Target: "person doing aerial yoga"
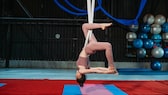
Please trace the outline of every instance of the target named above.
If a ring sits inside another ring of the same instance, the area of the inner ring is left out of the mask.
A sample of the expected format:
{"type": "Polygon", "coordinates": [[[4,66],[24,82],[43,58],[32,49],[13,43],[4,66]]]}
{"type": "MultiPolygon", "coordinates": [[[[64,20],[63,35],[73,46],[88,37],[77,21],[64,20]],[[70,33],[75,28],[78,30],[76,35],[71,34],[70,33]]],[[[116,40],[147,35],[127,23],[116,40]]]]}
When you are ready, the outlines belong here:
{"type": "MultiPolygon", "coordinates": [[[[83,47],[76,62],[77,69],[76,74],[76,80],[79,84],[80,86],[84,86],[83,85],[86,80],[86,75],[84,74],[92,73],[109,74],[118,74],[118,72],[115,67],[114,65],[113,56],[112,45],[108,42],[98,42],[96,38],[92,32],[87,45],[83,47]],[[97,52],[95,51],[105,51],[105,55],[108,63],[108,67],[107,68],[105,67],[90,67],[88,61],[89,63],[89,55],[91,55],[95,53],[97,52]]],[[[88,30],[99,29],[105,30],[108,27],[112,25],[112,23],[84,23],[82,26],[82,30],[84,34],[84,35],[86,39],[87,34],[89,33],[88,30]]]]}

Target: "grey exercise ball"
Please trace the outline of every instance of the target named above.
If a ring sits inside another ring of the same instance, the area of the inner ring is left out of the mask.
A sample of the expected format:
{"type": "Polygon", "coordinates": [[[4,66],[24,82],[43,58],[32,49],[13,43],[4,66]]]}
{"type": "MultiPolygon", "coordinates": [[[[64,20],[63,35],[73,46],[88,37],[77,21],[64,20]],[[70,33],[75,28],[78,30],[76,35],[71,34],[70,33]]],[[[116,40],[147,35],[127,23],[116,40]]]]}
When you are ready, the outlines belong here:
{"type": "Polygon", "coordinates": [[[160,25],[158,24],[153,24],[152,23],[150,32],[153,34],[159,34],[161,31],[162,30],[160,25]]]}
{"type": "Polygon", "coordinates": [[[126,38],[128,41],[132,41],[137,38],[137,34],[134,32],[129,32],[126,34],[126,38]]]}
{"type": "Polygon", "coordinates": [[[143,18],[143,22],[149,24],[153,24],[155,20],[155,17],[151,14],[146,14],[143,18]]]}
{"type": "Polygon", "coordinates": [[[162,38],[164,42],[168,42],[168,33],[163,33],[162,36],[162,38]]]}
{"type": "Polygon", "coordinates": [[[153,48],[151,54],[152,52],[152,56],[155,58],[159,58],[163,57],[164,53],[164,50],[160,47],[155,47],[157,48],[153,48]]]}
{"type": "Polygon", "coordinates": [[[163,24],[167,21],[166,20],[165,16],[164,16],[160,14],[155,16],[155,19],[154,23],[162,25],[163,24]]]}

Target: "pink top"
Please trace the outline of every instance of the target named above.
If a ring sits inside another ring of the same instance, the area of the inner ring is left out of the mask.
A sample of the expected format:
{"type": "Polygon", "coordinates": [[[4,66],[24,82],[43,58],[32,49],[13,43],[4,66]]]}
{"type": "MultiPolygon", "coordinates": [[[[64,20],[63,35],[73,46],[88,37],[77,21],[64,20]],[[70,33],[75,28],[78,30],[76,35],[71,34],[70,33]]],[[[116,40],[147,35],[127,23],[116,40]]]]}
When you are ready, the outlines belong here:
{"type": "Polygon", "coordinates": [[[76,63],[77,66],[80,66],[78,65],[83,66],[87,69],[89,68],[88,63],[89,59],[88,61],[88,57],[80,57],[80,55],[76,63]]]}

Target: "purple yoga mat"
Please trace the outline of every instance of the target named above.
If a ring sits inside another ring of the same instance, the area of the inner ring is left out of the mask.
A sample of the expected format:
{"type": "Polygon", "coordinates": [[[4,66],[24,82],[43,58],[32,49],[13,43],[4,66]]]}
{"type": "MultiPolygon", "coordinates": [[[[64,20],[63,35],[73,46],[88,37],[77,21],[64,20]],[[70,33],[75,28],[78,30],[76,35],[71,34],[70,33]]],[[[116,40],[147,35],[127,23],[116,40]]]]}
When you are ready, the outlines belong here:
{"type": "Polygon", "coordinates": [[[104,87],[104,85],[100,84],[85,84],[84,86],[80,88],[80,89],[82,93],[82,95],[113,95],[109,90],[104,87]]]}

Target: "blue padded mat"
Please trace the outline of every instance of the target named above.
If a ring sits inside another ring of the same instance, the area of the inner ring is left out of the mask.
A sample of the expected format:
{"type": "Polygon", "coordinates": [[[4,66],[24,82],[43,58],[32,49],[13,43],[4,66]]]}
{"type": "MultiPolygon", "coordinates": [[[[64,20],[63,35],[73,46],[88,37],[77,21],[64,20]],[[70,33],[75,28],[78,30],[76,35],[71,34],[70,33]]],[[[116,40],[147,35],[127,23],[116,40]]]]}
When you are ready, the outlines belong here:
{"type": "MultiPolygon", "coordinates": [[[[83,94],[79,85],[64,85],[64,87],[63,94],[61,95],[91,95],[89,94],[85,94],[87,93],[83,94]]],[[[104,85],[102,84],[106,89],[107,90],[112,93],[109,95],[129,95],[114,85],[112,84],[108,85],[104,85]]],[[[96,95],[103,95],[103,91],[102,93],[96,95]]],[[[87,86],[87,88],[89,84],[87,85],[86,83],[84,87],[87,86]]],[[[95,87],[91,86],[93,87],[89,87],[93,89],[95,87]]],[[[97,86],[97,85],[98,84],[94,85],[97,86]]]]}
{"type": "Polygon", "coordinates": [[[0,87],[4,86],[6,84],[4,83],[0,83],[0,87]]]}

